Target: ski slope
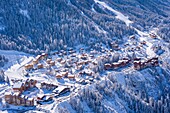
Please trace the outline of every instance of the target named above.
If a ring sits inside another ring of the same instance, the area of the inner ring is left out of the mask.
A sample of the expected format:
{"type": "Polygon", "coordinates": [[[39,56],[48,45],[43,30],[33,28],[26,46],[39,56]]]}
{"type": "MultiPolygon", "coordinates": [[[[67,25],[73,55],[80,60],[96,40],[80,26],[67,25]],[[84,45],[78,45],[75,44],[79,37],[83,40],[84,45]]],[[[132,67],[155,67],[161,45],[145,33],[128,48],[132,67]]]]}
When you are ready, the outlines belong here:
{"type": "Polygon", "coordinates": [[[126,23],[127,26],[130,26],[131,22],[132,24],[133,22],[129,20],[129,18],[120,12],[115,10],[106,3],[98,0],[94,0],[96,4],[97,3],[101,5],[101,6],[109,10],[115,14],[117,15],[116,18],[126,23]]]}

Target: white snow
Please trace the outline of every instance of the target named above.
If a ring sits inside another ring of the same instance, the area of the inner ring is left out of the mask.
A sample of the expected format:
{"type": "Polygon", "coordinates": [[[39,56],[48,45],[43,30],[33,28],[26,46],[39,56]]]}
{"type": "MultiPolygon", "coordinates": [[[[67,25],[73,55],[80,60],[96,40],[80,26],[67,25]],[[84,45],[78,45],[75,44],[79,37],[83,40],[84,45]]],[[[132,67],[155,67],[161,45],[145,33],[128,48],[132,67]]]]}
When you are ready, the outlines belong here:
{"type": "Polygon", "coordinates": [[[23,66],[28,63],[32,61],[30,60],[33,60],[33,56],[32,55],[21,52],[14,51],[0,50],[0,55],[3,55],[10,60],[9,61],[3,68],[5,70],[5,74],[10,78],[17,78],[19,79],[23,78],[23,66]]]}
{"type": "Polygon", "coordinates": [[[151,58],[156,56],[155,52],[151,49],[152,45],[151,43],[148,43],[148,46],[146,50],[146,54],[151,57],[151,58]]]}
{"type": "Polygon", "coordinates": [[[93,3],[91,11],[92,10],[94,12],[96,12],[95,8],[94,10],[94,5],[93,3]]]}
{"type": "Polygon", "coordinates": [[[118,73],[117,75],[116,73],[116,78],[118,82],[119,84],[120,82],[120,84],[125,86],[125,79],[123,73],[118,73]]]}
{"type": "Polygon", "coordinates": [[[133,27],[137,33],[141,36],[148,36],[148,33],[143,32],[139,30],[138,29],[133,27]]]}
{"type": "Polygon", "coordinates": [[[21,14],[29,19],[30,19],[30,17],[27,10],[20,9],[20,11],[19,11],[21,14]]]}
{"type": "Polygon", "coordinates": [[[63,108],[67,108],[67,110],[71,113],[76,113],[76,112],[67,101],[63,101],[65,102],[60,103],[57,108],[52,111],[52,113],[57,113],[58,111],[58,107],[63,108]]]}
{"type": "Polygon", "coordinates": [[[0,31],[4,30],[6,28],[4,26],[0,26],[0,31]]]}
{"type": "Polygon", "coordinates": [[[107,100],[103,100],[105,101],[103,103],[105,107],[114,113],[121,113],[119,112],[123,113],[127,113],[126,109],[124,107],[121,102],[121,101],[118,97],[117,95],[115,98],[116,99],[111,98],[107,100]]]}
{"type": "MultiPolygon", "coordinates": [[[[103,7],[106,8],[111,11],[115,14],[117,15],[116,18],[126,23],[127,26],[130,26],[131,22],[132,24],[133,22],[129,20],[127,16],[126,16],[120,12],[115,10],[106,3],[102,1],[97,0],[93,0],[96,1],[94,2],[99,4],[103,7]]],[[[152,47],[153,43],[152,45],[152,42],[148,41],[148,38],[151,38],[147,36],[149,36],[148,33],[143,32],[135,28],[134,28],[141,37],[140,36],[140,40],[145,41],[147,42],[147,46],[148,46],[146,49],[146,53],[149,57],[153,57],[156,56],[155,52],[153,51],[151,47],[152,47]]],[[[155,29],[151,32],[154,32],[154,34],[157,29],[155,31],[155,29]]]]}
{"type": "MultiPolygon", "coordinates": [[[[115,80],[117,80],[118,83],[125,86],[126,83],[125,80],[124,74],[122,72],[110,71],[106,71],[106,75],[112,74],[110,75],[114,76],[115,80]]],[[[103,77],[100,79],[104,80],[107,78],[103,77]]]]}
{"type": "Polygon", "coordinates": [[[32,55],[24,53],[25,52],[21,52],[10,50],[0,50],[0,55],[3,55],[9,60],[8,63],[6,63],[4,67],[2,69],[6,70],[7,69],[11,66],[15,64],[20,63],[27,57],[33,56],[32,55]]]}
{"type": "Polygon", "coordinates": [[[83,44],[80,44],[75,47],[77,51],[77,53],[80,49],[81,48],[87,49],[88,47],[87,46],[83,44]]]}
{"type": "Polygon", "coordinates": [[[106,34],[107,32],[99,27],[96,23],[95,26],[95,27],[99,33],[103,33],[106,34]]]}
{"type": "Polygon", "coordinates": [[[33,57],[27,57],[29,58],[25,57],[24,57],[22,62],[20,63],[21,64],[17,63],[9,68],[9,69],[5,71],[5,74],[10,78],[18,78],[19,79],[24,78],[23,75],[24,73],[23,66],[28,63],[32,61],[33,59],[33,57]]]}
{"type": "Polygon", "coordinates": [[[85,12],[81,11],[81,14],[84,15],[84,13],[85,12]]]}
{"type": "Polygon", "coordinates": [[[139,38],[140,41],[146,41],[146,46],[147,44],[146,50],[146,54],[149,55],[147,56],[151,58],[156,56],[156,54],[152,49],[153,44],[155,43],[155,39],[151,39],[153,38],[149,37],[149,34],[136,29],[137,28],[133,28],[139,33],[137,34],[141,35],[139,38]]]}
{"type": "Polygon", "coordinates": [[[117,15],[116,18],[126,23],[127,27],[128,26],[132,23],[134,22],[130,21],[128,17],[124,15],[120,12],[115,10],[107,4],[104,2],[98,0],[94,0],[96,4],[97,3],[100,4],[102,6],[107,9],[111,11],[115,14],[117,15]]]}

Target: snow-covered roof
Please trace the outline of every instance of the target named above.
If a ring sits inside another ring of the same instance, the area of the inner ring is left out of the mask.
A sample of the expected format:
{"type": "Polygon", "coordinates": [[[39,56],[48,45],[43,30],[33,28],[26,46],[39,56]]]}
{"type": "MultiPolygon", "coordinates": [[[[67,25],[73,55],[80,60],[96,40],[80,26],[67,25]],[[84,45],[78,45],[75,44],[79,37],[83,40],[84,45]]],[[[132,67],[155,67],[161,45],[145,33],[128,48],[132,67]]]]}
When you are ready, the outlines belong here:
{"type": "Polygon", "coordinates": [[[14,84],[13,87],[14,88],[21,88],[23,84],[22,82],[18,82],[14,84]]]}
{"type": "Polygon", "coordinates": [[[32,101],[34,99],[32,98],[28,98],[29,101],[32,101]]]}
{"type": "Polygon", "coordinates": [[[75,75],[70,74],[69,73],[68,78],[75,78],[75,75]]]}
{"type": "Polygon", "coordinates": [[[11,92],[5,92],[5,95],[11,95],[11,92]]]}
{"type": "Polygon", "coordinates": [[[69,87],[66,86],[61,86],[57,87],[54,91],[55,93],[55,90],[58,94],[59,93],[66,89],[67,88],[69,87]]]}
{"type": "Polygon", "coordinates": [[[13,95],[19,96],[20,92],[14,92],[13,95]]]}

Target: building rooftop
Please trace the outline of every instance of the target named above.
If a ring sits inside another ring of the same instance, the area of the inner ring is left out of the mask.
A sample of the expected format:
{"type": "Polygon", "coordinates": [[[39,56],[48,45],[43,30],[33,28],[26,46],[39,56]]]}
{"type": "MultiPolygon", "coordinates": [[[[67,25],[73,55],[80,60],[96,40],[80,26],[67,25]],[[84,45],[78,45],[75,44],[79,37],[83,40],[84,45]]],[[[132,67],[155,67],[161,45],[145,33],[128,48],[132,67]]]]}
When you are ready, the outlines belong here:
{"type": "Polygon", "coordinates": [[[13,93],[9,92],[5,92],[5,95],[11,95],[13,93]]]}
{"type": "Polygon", "coordinates": [[[23,84],[23,82],[18,82],[14,84],[13,87],[14,88],[21,88],[23,84]]]}

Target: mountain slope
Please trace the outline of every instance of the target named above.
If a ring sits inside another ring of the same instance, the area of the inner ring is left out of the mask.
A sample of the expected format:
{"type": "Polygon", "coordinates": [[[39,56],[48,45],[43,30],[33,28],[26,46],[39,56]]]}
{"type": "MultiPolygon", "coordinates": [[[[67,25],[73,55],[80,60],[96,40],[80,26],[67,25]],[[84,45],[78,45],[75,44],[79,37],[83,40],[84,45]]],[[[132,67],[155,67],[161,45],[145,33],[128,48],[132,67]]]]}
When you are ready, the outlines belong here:
{"type": "Polygon", "coordinates": [[[107,42],[107,39],[111,39],[112,37],[116,37],[120,38],[124,35],[133,34],[134,30],[128,27],[122,22],[111,15],[108,15],[106,10],[99,8],[95,3],[95,9],[100,11],[96,13],[91,11],[92,4],[94,4],[94,1],[88,2],[90,1],[82,1],[81,0],[82,4],[74,0],[69,1],[65,0],[50,1],[44,0],[36,0],[38,1],[30,0],[26,0],[22,1],[18,0],[13,0],[9,1],[4,1],[0,3],[1,9],[3,10],[1,13],[1,22],[6,29],[0,31],[3,36],[1,36],[1,49],[15,49],[24,51],[29,52],[34,52],[30,49],[36,50],[37,48],[41,50],[47,50],[47,51],[61,48],[65,45],[72,46],[81,43],[88,44],[88,39],[93,38],[103,42],[107,42]],[[6,46],[6,44],[10,45],[12,46],[6,46]]]}
{"type": "Polygon", "coordinates": [[[61,49],[66,45],[69,46],[73,46],[82,43],[87,45],[91,45],[91,40],[95,40],[106,44],[108,41],[112,40],[113,37],[117,37],[118,39],[122,39],[122,37],[134,34],[135,30],[132,28],[125,25],[127,24],[120,19],[116,17],[116,12],[111,11],[110,9],[113,9],[122,13],[130,19],[132,26],[143,31],[148,31],[155,27],[159,28],[158,34],[163,38],[168,41],[169,37],[165,34],[170,34],[168,28],[167,28],[170,24],[169,18],[170,2],[169,0],[132,0],[134,1],[128,0],[105,0],[105,5],[107,4],[108,8],[101,5],[99,0],[53,0],[49,1],[45,0],[5,0],[0,3],[1,10],[0,13],[0,45],[0,49],[9,49],[23,51],[30,53],[37,53],[42,50],[48,52],[52,50],[61,49]]]}

